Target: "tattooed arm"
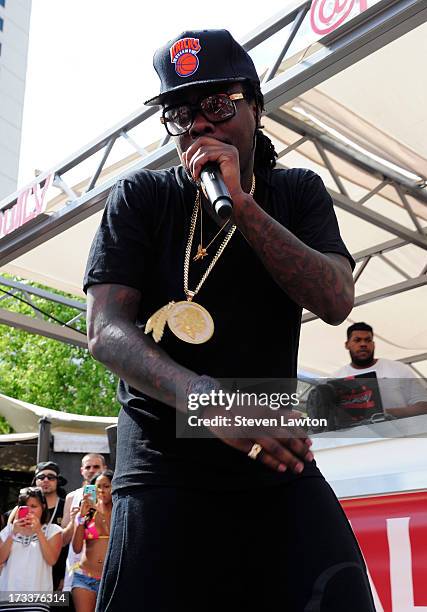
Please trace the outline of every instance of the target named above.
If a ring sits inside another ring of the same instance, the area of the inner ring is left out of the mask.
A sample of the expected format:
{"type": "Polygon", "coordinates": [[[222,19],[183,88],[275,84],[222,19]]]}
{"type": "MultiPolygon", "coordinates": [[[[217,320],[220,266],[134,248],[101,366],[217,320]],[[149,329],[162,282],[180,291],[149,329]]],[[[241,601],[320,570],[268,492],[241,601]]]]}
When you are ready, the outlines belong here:
{"type": "Polygon", "coordinates": [[[217,163],[233,200],[233,220],[263,263],[266,269],[278,284],[295,302],[319,316],[326,322],[336,325],[342,322],[352,309],[354,301],[354,286],[350,264],[344,256],[331,253],[321,253],[308,246],[265,212],[248,193],[252,179],[252,166],[247,163],[243,174],[240,170],[239,152],[236,147],[222,141],[218,128],[216,132],[202,135],[193,130],[192,138],[183,136],[178,146],[183,163],[196,181],[200,178],[201,169],[208,162],[217,163]]]}
{"type": "Polygon", "coordinates": [[[234,200],[233,214],[235,223],[260,258],[269,273],[290,298],[303,307],[317,315],[326,322],[333,325],[340,324],[351,311],[354,301],[354,286],[350,263],[345,257],[334,253],[321,253],[309,247],[259,207],[250,195],[244,194],[234,200]]]}
{"type": "Polygon", "coordinates": [[[88,345],[92,355],[130,385],[152,397],[171,406],[176,406],[176,392],[180,393],[184,397],[188,386],[201,377],[173,361],[144,331],[135,325],[141,295],[139,291],[131,287],[115,284],[100,284],[88,287],[87,299],[88,345]]]}
{"type": "MultiPolygon", "coordinates": [[[[91,354],[133,387],[164,403],[186,412],[186,405],[176,406],[176,391],[184,398],[189,393],[208,393],[219,388],[219,383],[208,376],[200,376],[173,361],[154,341],[135,325],[141,295],[138,290],[123,285],[111,284],[102,284],[89,287],[87,299],[88,339],[91,354]]],[[[313,457],[309,450],[310,442],[304,435],[301,440],[291,437],[284,439],[260,439],[264,449],[259,459],[272,470],[284,471],[289,467],[298,473],[304,468],[301,460],[312,461],[313,457]]],[[[242,452],[248,453],[252,446],[259,439],[230,438],[228,432],[212,428],[213,433],[225,443],[242,452]]],[[[220,414],[220,410],[216,407],[212,416],[220,414]]]]}

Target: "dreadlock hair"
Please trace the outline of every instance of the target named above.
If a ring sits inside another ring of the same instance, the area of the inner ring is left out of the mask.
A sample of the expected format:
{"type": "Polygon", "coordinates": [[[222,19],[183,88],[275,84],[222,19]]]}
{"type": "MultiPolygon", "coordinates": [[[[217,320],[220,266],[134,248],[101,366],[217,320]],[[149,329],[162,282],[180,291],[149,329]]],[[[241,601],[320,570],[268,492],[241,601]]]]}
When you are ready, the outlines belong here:
{"type": "Polygon", "coordinates": [[[255,145],[255,151],[254,164],[255,168],[266,170],[272,170],[275,166],[278,155],[272,142],[262,131],[263,126],[259,123],[262,111],[264,110],[264,97],[261,91],[259,82],[251,81],[246,81],[244,88],[244,92],[248,99],[255,101],[257,112],[257,125],[254,137],[255,145]]]}

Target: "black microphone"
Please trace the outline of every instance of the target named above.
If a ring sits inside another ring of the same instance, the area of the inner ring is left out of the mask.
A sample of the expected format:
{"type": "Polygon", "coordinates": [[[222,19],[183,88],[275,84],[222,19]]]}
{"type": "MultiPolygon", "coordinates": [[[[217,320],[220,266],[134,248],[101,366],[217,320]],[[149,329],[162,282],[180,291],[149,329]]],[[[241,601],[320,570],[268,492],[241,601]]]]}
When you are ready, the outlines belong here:
{"type": "Polygon", "coordinates": [[[232,208],[232,200],[228,190],[224,182],[218,165],[214,163],[208,163],[203,168],[201,172],[200,177],[204,192],[216,213],[221,219],[226,219],[231,216],[232,208]]]}

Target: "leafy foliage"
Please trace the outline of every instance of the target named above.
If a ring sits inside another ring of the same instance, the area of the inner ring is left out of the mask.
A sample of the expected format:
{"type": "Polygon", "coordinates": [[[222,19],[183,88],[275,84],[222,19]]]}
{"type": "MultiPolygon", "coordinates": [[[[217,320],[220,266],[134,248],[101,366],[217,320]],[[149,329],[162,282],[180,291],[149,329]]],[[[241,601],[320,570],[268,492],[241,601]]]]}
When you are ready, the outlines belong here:
{"type": "Polygon", "coordinates": [[[0,415],[0,434],[9,434],[14,432],[13,428],[11,427],[4,417],[0,415]]]}
{"type": "MultiPolygon", "coordinates": [[[[49,408],[80,414],[103,416],[117,416],[119,407],[115,397],[117,378],[101,364],[93,360],[87,350],[0,324],[0,392],[15,398],[49,408]]],[[[65,305],[53,303],[35,296],[31,296],[31,303],[62,321],[66,322],[75,317],[78,311],[65,305]]],[[[29,316],[35,316],[33,308],[11,296],[2,300],[0,307],[29,316]]],[[[74,328],[86,333],[84,315],[72,324],[74,328]]],[[[0,284],[0,296],[11,289],[0,284]]],[[[36,283],[25,283],[42,289],[53,290],[36,283]]],[[[75,300],[76,298],[61,292],[55,293],[75,300]]],[[[18,296],[28,301],[28,295],[18,294],[18,296]]],[[[14,278],[21,283],[26,281],[14,278]]],[[[43,315],[44,320],[52,321],[43,315]]]]}

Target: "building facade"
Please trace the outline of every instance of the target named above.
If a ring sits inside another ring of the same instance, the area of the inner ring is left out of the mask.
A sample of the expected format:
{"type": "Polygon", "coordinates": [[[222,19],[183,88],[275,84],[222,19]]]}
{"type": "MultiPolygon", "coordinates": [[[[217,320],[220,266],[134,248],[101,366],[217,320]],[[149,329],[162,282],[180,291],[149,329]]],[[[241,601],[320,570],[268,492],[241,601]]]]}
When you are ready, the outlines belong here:
{"type": "Polygon", "coordinates": [[[0,200],[17,189],[17,185],[24,99],[28,49],[31,6],[31,0],[0,0],[0,200]]]}

